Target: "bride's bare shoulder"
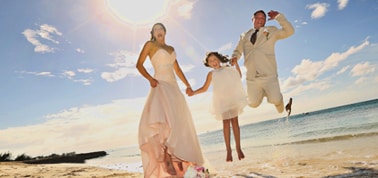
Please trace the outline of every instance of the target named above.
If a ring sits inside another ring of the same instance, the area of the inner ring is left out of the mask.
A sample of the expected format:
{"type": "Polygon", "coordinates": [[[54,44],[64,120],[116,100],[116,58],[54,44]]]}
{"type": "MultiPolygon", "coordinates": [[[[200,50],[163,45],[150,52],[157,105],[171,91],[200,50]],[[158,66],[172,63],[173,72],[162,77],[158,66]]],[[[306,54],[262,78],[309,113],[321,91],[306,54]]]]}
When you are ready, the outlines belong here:
{"type": "Polygon", "coordinates": [[[168,46],[171,51],[175,51],[174,47],[169,45],[168,46]]]}

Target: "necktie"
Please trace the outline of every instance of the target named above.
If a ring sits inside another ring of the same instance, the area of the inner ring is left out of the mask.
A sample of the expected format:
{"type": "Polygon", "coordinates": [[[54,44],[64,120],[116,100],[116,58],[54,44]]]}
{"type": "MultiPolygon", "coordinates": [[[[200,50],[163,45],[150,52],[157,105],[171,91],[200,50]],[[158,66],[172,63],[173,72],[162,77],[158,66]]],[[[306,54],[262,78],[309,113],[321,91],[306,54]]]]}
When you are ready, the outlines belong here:
{"type": "Polygon", "coordinates": [[[256,41],[257,35],[257,33],[259,30],[258,29],[256,30],[255,31],[252,35],[250,39],[250,40],[253,45],[256,41]]]}

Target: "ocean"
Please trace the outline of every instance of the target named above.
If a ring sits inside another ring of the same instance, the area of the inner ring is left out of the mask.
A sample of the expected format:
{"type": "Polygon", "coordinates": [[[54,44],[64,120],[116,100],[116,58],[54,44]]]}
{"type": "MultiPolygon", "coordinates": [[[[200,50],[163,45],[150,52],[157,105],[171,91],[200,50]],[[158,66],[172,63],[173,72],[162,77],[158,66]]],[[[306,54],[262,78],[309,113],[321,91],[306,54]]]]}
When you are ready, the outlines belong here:
{"type": "MultiPolygon", "coordinates": [[[[242,149],[253,149],[253,147],[273,146],[275,145],[325,141],[330,140],[336,140],[342,138],[346,138],[369,134],[378,134],[378,98],[372,100],[341,106],[286,117],[240,126],[242,149]]],[[[127,170],[133,172],[142,172],[140,153],[137,145],[110,150],[106,150],[109,155],[97,159],[89,160],[86,164],[115,169],[127,170]]],[[[225,152],[225,148],[223,134],[223,130],[218,130],[199,135],[200,143],[204,154],[216,152],[225,152]]],[[[233,141],[231,144],[234,145],[233,141]]]]}

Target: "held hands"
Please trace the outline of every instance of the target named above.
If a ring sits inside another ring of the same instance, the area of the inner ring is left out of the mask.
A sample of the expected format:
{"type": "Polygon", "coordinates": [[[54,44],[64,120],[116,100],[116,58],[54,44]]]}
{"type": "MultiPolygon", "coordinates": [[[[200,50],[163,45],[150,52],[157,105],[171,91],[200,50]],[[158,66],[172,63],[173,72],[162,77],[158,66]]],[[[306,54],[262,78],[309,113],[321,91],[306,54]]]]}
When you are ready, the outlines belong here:
{"type": "Polygon", "coordinates": [[[276,18],[276,16],[280,13],[278,11],[274,11],[272,10],[268,12],[269,19],[267,20],[272,20],[276,18]]]}
{"type": "Polygon", "coordinates": [[[237,64],[237,58],[238,57],[234,56],[232,57],[230,62],[231,66],[235,66],[233,65],[237,64]]]}
{"type": "Polygon", "coordinates": [[[188,87],[186,90],[186,94],[189,96],[193,96],[194,94],[193,90],[191,89],[193,88],[188,87]]]}

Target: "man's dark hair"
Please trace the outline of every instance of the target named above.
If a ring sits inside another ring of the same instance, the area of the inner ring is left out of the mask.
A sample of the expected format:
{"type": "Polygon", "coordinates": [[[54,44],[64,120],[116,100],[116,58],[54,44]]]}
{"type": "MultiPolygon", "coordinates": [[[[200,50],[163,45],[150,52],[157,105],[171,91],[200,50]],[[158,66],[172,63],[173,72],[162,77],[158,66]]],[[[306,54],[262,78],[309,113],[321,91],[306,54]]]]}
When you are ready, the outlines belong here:
{"type": "Polygon", "coordinates": [[[266,14],[263,10],[259,10],[255,12],[254,15],[255,16],[257,15],[255,14],[262,13],[263,13],[266,19],[266,14]]]}

